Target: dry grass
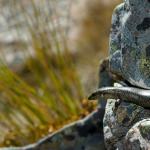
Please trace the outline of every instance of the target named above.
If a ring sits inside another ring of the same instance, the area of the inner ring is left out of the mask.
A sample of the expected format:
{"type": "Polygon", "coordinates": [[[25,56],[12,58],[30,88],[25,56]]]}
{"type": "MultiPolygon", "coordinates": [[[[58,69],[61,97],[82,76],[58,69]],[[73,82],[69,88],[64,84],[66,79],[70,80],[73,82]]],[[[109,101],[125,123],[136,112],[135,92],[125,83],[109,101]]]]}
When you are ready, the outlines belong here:
{"type": "Polygon", "coordinates": [[[13,35],[15,41],[16,39],[16,48],[21,49],[22,55],[24,56],[22,62],[15,60],[15,65],[8,63],[6,58],[1,54],[3,59],[0,63],[0,146],[19,145],[24,145],[33,142],[49,133],[50,133],[61,127],[65,124],[83,117],[93,110],[95,105],[88,102],[84,97],[84,92],[88,93],[92,89],[96,86],[97,82],[98,66],[99,59],[105,57],[108,53],[108,40],[112,11],[117,3],[121,2],[121,0],[114,0],[113,2],[110,0],[76,0],[80,3],[74,3],[73,5],[76,9],[72,17],[68,9],[72,8],[68,5],[59,10],[59,3],[67,0],[1,0],[0,6],[8,6],[6,10],[10,12],[10,17],[13,17],[12,21],[9,21],[7,30],[11,29],[10,35],[13,35]],[[68,19],[72,19],[73,21],[72,27],[68,29],[68,19]],[[72,31],[71,34],[69,44],[68,41],[68,30],[72,31]],[[71,48],[78,51],[76,53],[72,54],[71,48]],[[62,14],[66,10],[67,14],[62,14]],[[18,41],[18,36],[21,41],[18,41]],[[109,2],[106,5],[105,2],[109,2]]]}
{"type": "MultiPolygon", "coordinates": [[[[0,132],[0,136],[4,138],[0,146],[19,145],[24,145],[33,142],[48,133],[53,131],[69,120],[75,120],[83,114],[89,113],[83,111],[83,106],[91,111],[93,109],[93,105],[88,105],[85,100],[82,104],[83,95],[82,88],[75,65],[74,64],[72,56],[67,45],[67,36],[63,29],[61,24],[59,21],[59,16],[56,9],[57,1],[39,1],[40,4],[37,5],[34,0],[30,1],[30,12],[20,1],[12,0],[10,8],[12,12],[17,11],[22,13],[25,27],[28,32],[28,35],[30,48],[28,51],[27,44],[22,52],[23,55],[30,54],[27,58],[20,72],[15,72],[7,66],[7,62],[3,61],[0,62],[0,132]],[[44,12],[42,7],[47,5],[51,11],[50,15],[47,9],[44,12]]],[[[15,28],[18,34],[21,36],[18,25],[15,28]]]]}

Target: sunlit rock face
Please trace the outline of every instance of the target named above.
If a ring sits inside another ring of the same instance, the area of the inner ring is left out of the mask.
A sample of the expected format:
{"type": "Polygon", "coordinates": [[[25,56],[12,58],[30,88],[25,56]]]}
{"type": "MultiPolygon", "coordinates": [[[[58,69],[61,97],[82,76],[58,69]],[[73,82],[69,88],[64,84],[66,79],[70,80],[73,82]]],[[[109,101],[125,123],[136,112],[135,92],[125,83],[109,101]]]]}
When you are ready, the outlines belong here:
{"type": "Polygon", "coordinates": [[[148,0],[125,0],[124,2],[115,9],[112,19],[112,26],[110,38],[110,68],[112,71],[121,75],[128,81],[132,84],[141,87],[148,89],[150,89],[150,73],[149,75],[150,69],[150,1],[148,0]]]}

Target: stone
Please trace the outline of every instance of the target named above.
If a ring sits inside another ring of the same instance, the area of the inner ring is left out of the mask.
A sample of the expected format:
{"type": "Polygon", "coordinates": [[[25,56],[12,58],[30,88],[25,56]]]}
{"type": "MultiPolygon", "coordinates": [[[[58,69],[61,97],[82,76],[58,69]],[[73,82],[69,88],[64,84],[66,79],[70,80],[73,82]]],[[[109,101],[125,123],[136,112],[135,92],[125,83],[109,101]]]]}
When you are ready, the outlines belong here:
{"type": "Polygon", "coordinates": [[[104,118],[103,124],[104,128],[104,137],[106,148],[106,149],[111,150],[117,149],[118,150],[124,150],[124,148],[129,150],[140,149],[145,150],[144,148],[149,146],[149,144],[150,144],[148,140],[150,135],[149,129],[150,121],[149,117],[150,115],[150,110],[144,108],[137,105],[124,102],[123,102],[119,100],[109,99],[107,103],[104,118]],[[146,146],[144,147],[140,146],[142,145],[146,146]],[[145,118],[144,120],[142,119],[145,118]]]}
{"type": "Polygon", "coordinates": [[[65,126],[65,127],[61,129],[55,133],[47,136],[34,144],[29,145],[24,147],[20,147],[0,148],[0,150],[99,150],[100,147],[102,149],[100,150],[104,150],[105,149],[103,135],[102,123],[102,119],[100,119],[102,114],[101,111],[101,109],[98,109],[85,118],[65,126]]]}
{"type": "Polygon", "coordinates": [[[148,89],[150,89],[150,78],[149,74],[150,66],[150,1],[148,0],[124,0],[124,3],[120,4],[114,11],[112,18],[112,25],[110,37],[110,70],[115,73],[121,75],[122,77],[133,85],[141,87],[148,89]]]}
{"type": "Polygon", "coordinates": [[[146,119],[144,119],[141,121],[136,123],[127,133],[125,140],[125,145],[126,149],[131,150],[144,150],[148,149],[146,150],[150,149],[150,118],[146,119]]]}

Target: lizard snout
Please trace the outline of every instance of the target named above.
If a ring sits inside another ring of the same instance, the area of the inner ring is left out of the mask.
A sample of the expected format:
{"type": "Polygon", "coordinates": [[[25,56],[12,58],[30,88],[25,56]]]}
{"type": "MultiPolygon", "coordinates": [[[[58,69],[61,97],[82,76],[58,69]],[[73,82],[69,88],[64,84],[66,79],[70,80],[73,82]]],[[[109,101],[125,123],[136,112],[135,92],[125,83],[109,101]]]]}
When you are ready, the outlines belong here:
{"type": "Polygon", "coordinates": [[[88,100],[95,100],[99,98],[99,97],[103,97],[103,93],[100,91],[98,90],[94,92],[88,97],[88,100]]]}

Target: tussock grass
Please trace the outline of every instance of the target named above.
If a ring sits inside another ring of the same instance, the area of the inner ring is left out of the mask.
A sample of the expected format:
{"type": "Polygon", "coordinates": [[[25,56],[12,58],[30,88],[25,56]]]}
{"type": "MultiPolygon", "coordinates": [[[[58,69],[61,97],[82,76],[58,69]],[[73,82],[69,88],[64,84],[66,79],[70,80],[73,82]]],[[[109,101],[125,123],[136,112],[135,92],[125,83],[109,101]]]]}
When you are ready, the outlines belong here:
{"type": "MultiPolygon", "coordinates": [[[[8,66],[7,62],[3,60],[0,63],[0,136],[5,138],[0,146],[17,145],[24,145],[34,141],[48,133],[48,129],[51,132],[64,124],[67,120],[71,120],[80,115],[83,111],[83,106],[82,102],[83,96],[82,87],[73,59],[71,52],[69,50],[67,43],[67,34],[60,20],[57,8],[57,1],[51,0],[47,0],[40,1],[32,0],[25,5],[20,1],[12,0],[9,7],[12,14],[15,12],[21,13],[21,19],[23,22],[25,29],[28,34],[28,39],[26,44],[22,53],[25,56],[28,54],[20,71],[14,71],[10,68],[8,66]]],[[[20,26],[19,23],[15,26],[16,33],[21,36],[20,26]]]]}

